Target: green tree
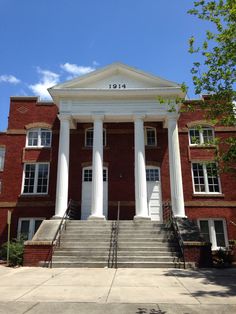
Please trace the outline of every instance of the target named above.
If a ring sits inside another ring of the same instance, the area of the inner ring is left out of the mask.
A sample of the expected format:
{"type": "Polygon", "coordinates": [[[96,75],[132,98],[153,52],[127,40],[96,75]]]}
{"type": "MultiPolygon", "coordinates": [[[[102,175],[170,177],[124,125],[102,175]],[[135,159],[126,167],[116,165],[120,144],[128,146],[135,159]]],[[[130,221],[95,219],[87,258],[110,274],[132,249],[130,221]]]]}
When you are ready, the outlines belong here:
{"type": "MultiPolygon", "coordinates": [[[[189,40],[189,52],[197,55],[200,61],[194,63],[191,71],[193,75],[193,81],[196,94],[211,94],[211,100],[206,103],[202,103],[203,108],[206,109],[207,117],[222,125],[231,126],[236,126],[236,94],[235,90],[236,76],[236,0],[218,0],[214,1],[206,0],[194,1],[193,9],[189,10],[188,13],[195,16],[202,21],[208,21],[210,30],[206,30],[205,39],[200,45],[196,45],[195,37],[192,36],[189,40]]],[[[236,137],[228,137],[221,146],[225,148],[219,153],[218,157],[224,162],[224,165],[235,169],[236,155],[236,137]]]]}

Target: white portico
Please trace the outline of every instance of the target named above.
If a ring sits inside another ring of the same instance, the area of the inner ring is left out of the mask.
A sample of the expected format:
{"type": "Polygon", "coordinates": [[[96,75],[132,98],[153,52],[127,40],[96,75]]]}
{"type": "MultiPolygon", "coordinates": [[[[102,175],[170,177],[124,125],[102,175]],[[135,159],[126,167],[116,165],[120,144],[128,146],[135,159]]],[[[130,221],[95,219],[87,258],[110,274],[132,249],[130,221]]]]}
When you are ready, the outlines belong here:
{"type": "Polygon", "coordinates": [[[179,145],[177,120],[179,107],[175,103],[176,98],[184,97],[181,87],[177,84],[151,75],[119,63],[115,63],[107,67],[84,76],[50,88],[49,91],[54,101],[58,106],[59,110],[60,128],[56,203],[55,216],[62,217],[66,209],[68,200],[68,181],[70,156],[69,158],[70,129],[76,128],[76,123],[93,123],[93,140],[91,208],[89,219],[105,219],[104,212],[103,196],[104,192],[103,177],[103,123],[132,122],[134,126],[135,196],[135,214],[134,219],[150,219],[150,214],[148,210],[146,172],[144,133],[144,122],[152,122],[161,121],[168,130],[168,142],[171,198],[172,206],[176,217],[185,217],[179,145]]]}

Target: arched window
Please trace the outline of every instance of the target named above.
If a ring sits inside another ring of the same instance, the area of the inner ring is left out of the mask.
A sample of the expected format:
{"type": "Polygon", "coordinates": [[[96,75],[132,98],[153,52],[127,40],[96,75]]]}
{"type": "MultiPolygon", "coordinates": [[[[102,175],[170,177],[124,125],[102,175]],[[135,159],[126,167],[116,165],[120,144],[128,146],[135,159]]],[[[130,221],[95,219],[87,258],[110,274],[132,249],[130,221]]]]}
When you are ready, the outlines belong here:
{"type": "MultiPolygon", "coordinates": [[[[85,130],[85,146],[88,147],[92,147],[93,145],[93,128],[89,128],[85,130]]],[[[103,129],[103,146],[106,146],[106,129],[103,129]]]]}
{"type": "Polygon", "coordinates": [[[189,130],[189,141],[190,145],[195,145],[208,144],[213,142],[214,138],[214,131],[212,127],[208,126],[194,126],[196,127],[191,127],[189,130]]]}
{"type": "Polygon", "coordinates": [[[29,147],[51,147],[51,143],[52,133],[50,129],[44,128],[32,128],[27,131],[27,141],[26,146],[29,147]]]}
{"type": "Polygon", "coordinates": [[[148,146],[156,146],[157,144],[156,132],[156,128],[152,127],[145,127],[145,145],[148,146]]]}

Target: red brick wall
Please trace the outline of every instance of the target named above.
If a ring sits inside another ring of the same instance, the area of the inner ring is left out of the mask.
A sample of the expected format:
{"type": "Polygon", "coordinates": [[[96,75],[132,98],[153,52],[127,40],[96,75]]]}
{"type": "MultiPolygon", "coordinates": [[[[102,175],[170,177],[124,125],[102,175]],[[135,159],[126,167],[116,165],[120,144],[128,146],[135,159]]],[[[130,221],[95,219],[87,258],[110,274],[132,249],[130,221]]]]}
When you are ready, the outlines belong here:
{"type": "Polygon", "coordinates": [[[52,247],[49,245],[25,245],[24,248],[23,262],[23,266],[39,266],[39,263],[42,262],[46,262],[46,263],[51,260],[52,252],[52,247]]]}
{"type": "MultiPolygon", "coordinates": [[[[16,236],[17,221],[19,217],[43,217],[50,218],[54,213],[54,209],[56,189],[57,163],[59,132],[59,121],[57,117],[58,110],[55,104],[48,105],[37,103],[36,99],[26,100],[11,100],[8,134],[0,134],[0,144],[6,145],[6,156],[4,172],[0,172],[0,178],[3,182],[2,191],[0,195],[0,240],[6,239],[6,217],[7,209],[13,209],[13,227],[12,236],[16,236]],[[50,161],[50,169],[49,192],[47,196],[21,196],[23,165],[24,160],[39,161],[50,161]],[[53,135],[51,149],[25,149],[26,135],[26,125],[39,122],[52,125],[53,135]]],[[[104,127],[107,131],[107,144],[104,150],[104,165],[108,167],[108,183],[109,219],[116,218],[117,202],[121,200],[121,219],[132,219],[135,213],[134,176],[134,123],[104,123],[104,127]]],[[[236,201],[236,194],[233,189],[236,185],[236,177],[230,174],[220,174],[223,196],[219,198],[211,197],[197,197],[193,195],[191,171],[191,159],[206,158],[204,149],[192,149],[190,154],[187,128],[187,124],[193,120],[202,120],[205,116],[199,111],[192,113],[182,113],[179,122],[179,132],[184,195],[185,201],[187,205],[186,212],[189,217],[195,219],[201,217],[219,217],[236,221],[236,207],[226,206],[222,202],[236,201]],[[206,202],[212,202],[213,206],[208,206],[206,202]]],[[[81,202],[82,167],[92,165],[92,149],[84,147],[84,139],[85,129],[93,125],[79,123],[76,130],[71,130],[70,143],[69,197],[81,202]]],[[[146,165],[152,164],[161,167],[161,185],[163,201],[170,199],[169,167],[168,154],[168,134],[161,122],[147,123],[145,124],[157,128],[157,148],[146,148],[146,165]]],[[[228,223],[229,238],[236,238],[236,228],[228,223]]],[[[222,130],[216,132],[216,136],[224,138],[230,134],[222,130]]],[[[212,159],[212,148],[209,152],[212,159]]]]}

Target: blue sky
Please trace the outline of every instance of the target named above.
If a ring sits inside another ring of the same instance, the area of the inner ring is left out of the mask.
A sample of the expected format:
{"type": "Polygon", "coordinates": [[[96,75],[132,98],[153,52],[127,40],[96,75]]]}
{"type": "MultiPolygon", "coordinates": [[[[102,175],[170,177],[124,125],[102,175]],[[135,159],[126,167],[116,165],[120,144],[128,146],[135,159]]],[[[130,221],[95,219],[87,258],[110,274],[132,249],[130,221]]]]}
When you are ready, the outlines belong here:
{"type": "Polygon", "coordinates": [[[47,97],[46,88],[74,77],[105,66],[114,62],[121,62],[148,72],[179,83],[185,82],[189,87],[189,97],[195,98],[191,80],[190,68],[195,58],[188,53],[188,38],[195,34],[199,39],[203,38],[207,25],[196,18],[187,14],[187,10],[193,7],[193,0],[60,0],[0,0],[0,131],[5,130],[7,126],[7,119],[9,108],[9,97],[16,95],[38,95],[42,98],[47,97]]]}

